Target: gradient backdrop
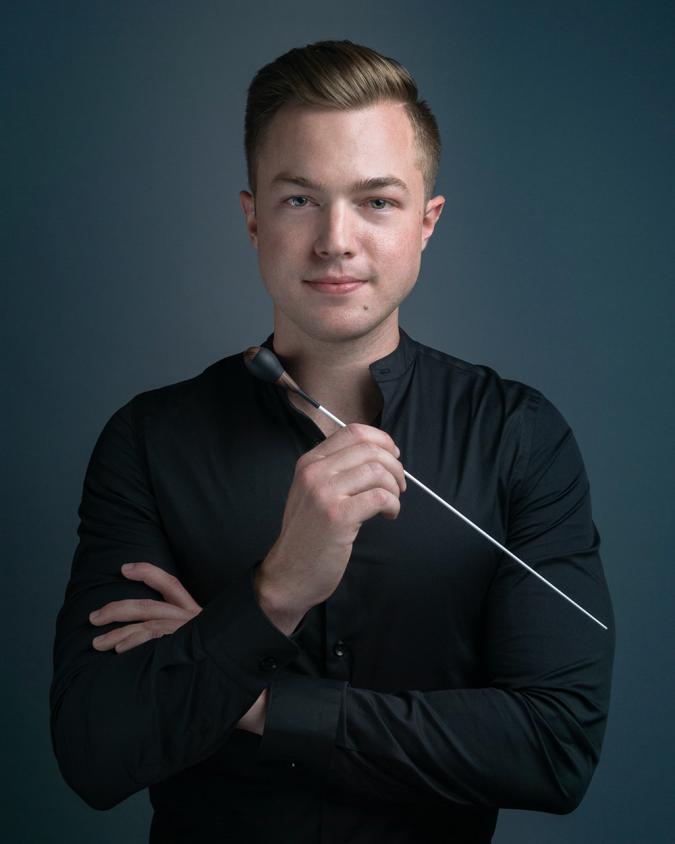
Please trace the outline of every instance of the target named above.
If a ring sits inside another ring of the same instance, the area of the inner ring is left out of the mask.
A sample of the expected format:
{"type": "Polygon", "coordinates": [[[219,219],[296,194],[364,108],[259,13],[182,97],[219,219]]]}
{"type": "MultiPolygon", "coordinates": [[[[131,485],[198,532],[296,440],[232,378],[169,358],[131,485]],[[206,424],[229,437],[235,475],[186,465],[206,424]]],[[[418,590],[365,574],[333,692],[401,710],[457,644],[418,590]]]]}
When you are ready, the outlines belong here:
{"type": "Polygon", "coordinates": [[[448,199],[444,214],[426,253],[417,287],[401,310],[401,323],[414,338],[539,388],[559,407],[573,428],[585,457],[616,615],[618,636],[613,702],[602,761],[581,808],[567,817],[505,810],[500,817],[495,842],[650,844],[673,841],[672,553],[666,547],[673,509],[674,117],[674,4],[652,2],[423,2],[268,2],[28,2],[2,3],[3,186],[2,361],[6,404],[2,417],[5,535],[3,539],[2,840],[9,842],[144,842],[151,813],[145,791],[105,814],[87,808],[61,780],[49,741],[48,710],[52,636],[76,541],[77,511],[86,463],[105,420],[135,393],[195,375],[214,361],[263,340],[272,329],[272,313],[240,215],[237,193],[244,186],[243,113],[247,86],[255,70],[289,48],[324,38],[349,38],[394,56],[410,69],[438,117],[445,146],[438,188],[448,199]]]}

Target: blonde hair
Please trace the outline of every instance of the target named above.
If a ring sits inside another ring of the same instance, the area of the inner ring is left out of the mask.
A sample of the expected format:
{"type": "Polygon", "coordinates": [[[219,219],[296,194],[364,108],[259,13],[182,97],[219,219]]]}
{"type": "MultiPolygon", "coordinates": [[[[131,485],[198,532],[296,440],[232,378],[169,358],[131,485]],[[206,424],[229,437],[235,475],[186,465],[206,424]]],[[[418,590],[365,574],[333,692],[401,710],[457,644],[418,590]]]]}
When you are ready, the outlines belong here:
{"type": "Polygon", "coordinates": [[[369,48],[344,40],[340,41],[320,41],[301,48],[294,48],[263,67],[256,73],[248,89],[245,122],[245,147],[249,187],[255,196],[257,158],[265,131],[279,109],[286,104],[291,104],[345,110],[365,107],[376,103],[389,101],[403,104],[411,122],[420,157],[426,201],[433,195],[439,165],[441,142],[437,122],[425,100],[419,100],[416,83],[407,70],[395,60],[384,56],[369,48]]]}

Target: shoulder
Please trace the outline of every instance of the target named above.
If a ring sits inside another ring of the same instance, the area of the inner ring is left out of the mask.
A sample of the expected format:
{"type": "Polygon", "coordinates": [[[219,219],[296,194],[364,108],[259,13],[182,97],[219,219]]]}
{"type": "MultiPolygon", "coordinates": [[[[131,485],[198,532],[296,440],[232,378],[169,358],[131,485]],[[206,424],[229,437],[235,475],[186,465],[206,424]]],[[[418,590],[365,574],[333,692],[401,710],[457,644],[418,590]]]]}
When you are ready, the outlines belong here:
{"type": "Polygon", "coordinates": [[[418,376],[430,390],[433,385],[442,392],[444,388],[451,390],[454,400],[475,412],[481,409],[501,407],[512,411],[518,409],[525,414],[534,416],[542,409],[554,409],[552,404],[540,390],[517,379],[504,377],[496,370],[486,364],[471,362],[414,340],[417,351],[417,362],[418,376]]]}
{"type": "Polygon", "coordinates": [[[573,437],[569,424],[556,406],[540,389],[516,379],[504,377],[491,366],[471,362],[415,341],[416,348],[416,378],[422,396],[430,397],[436,406],[441,403],[451,415],[453,422],[462,423],[478,436],[485,446],[496,438],[503,442],[511,442],[518,451],[520,465],[526,464],[546,451],[559,447],[562,442],[573,437]]]}
{"type": "Polygon", "coordinates": [[[212,420],[215,413],[230,401],[232,396],[236,396],[246,377],[242,354],[237,353],[214,362],[197,375],[143,391],[133,396],[111,416],[106,425],[114,427],[127,426],[142,438],[147,430],[151,428],[156,431],[178,428],[198,434],[200,427],[207,419],[212,420]]]}

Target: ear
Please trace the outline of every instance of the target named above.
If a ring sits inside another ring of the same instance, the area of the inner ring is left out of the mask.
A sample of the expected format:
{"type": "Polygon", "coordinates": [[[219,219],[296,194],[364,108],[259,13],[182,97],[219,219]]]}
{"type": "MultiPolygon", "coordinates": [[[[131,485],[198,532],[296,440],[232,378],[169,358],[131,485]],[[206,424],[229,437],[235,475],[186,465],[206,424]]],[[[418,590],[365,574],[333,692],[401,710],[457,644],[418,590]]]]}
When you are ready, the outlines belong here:
{"type": "Polygon", "coordinates": [[[249,191],[240,191],[239,197],[242,210],[244,214],[247,231],[253,247],[257,249],[258,244],[257,235],[257,223],[255,211],[255,198],[249,191]]]}
{"type": "Polygon", "coordinates": [[[437,222],[442,212],[445,202],[445,198],[440,195],[432,198],[427,202],[422,224],[422,240],[421,247],[422,251],[426,248],[428,241],[434,230],[437,222]]]}

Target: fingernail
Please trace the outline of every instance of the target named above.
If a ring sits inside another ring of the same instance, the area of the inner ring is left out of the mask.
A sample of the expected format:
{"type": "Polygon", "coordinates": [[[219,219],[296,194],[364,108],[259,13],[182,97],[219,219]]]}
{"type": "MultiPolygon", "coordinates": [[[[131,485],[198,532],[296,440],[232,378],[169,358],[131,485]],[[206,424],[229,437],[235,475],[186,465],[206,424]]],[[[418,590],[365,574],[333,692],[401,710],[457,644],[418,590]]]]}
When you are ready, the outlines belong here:
{"type": "Polygon", "coordinates": [[[400,450],[397,445],[396,448],[396,453],[397,459],[400,455],[400,450]]]}
{"type": "Polygon", "coordinates": [[[122,571],[125,572],[130,571],[134,569],[135,565],[134,563],[127,563],[122,565],[122,571]]]}
{"type": "Polygon", "coordinates": [[[97,611],[92,611],[89,616],[90,620],[94,621],[94,620],[98,619],[100,615],[100,611],[96,610],[97,611]]]}

